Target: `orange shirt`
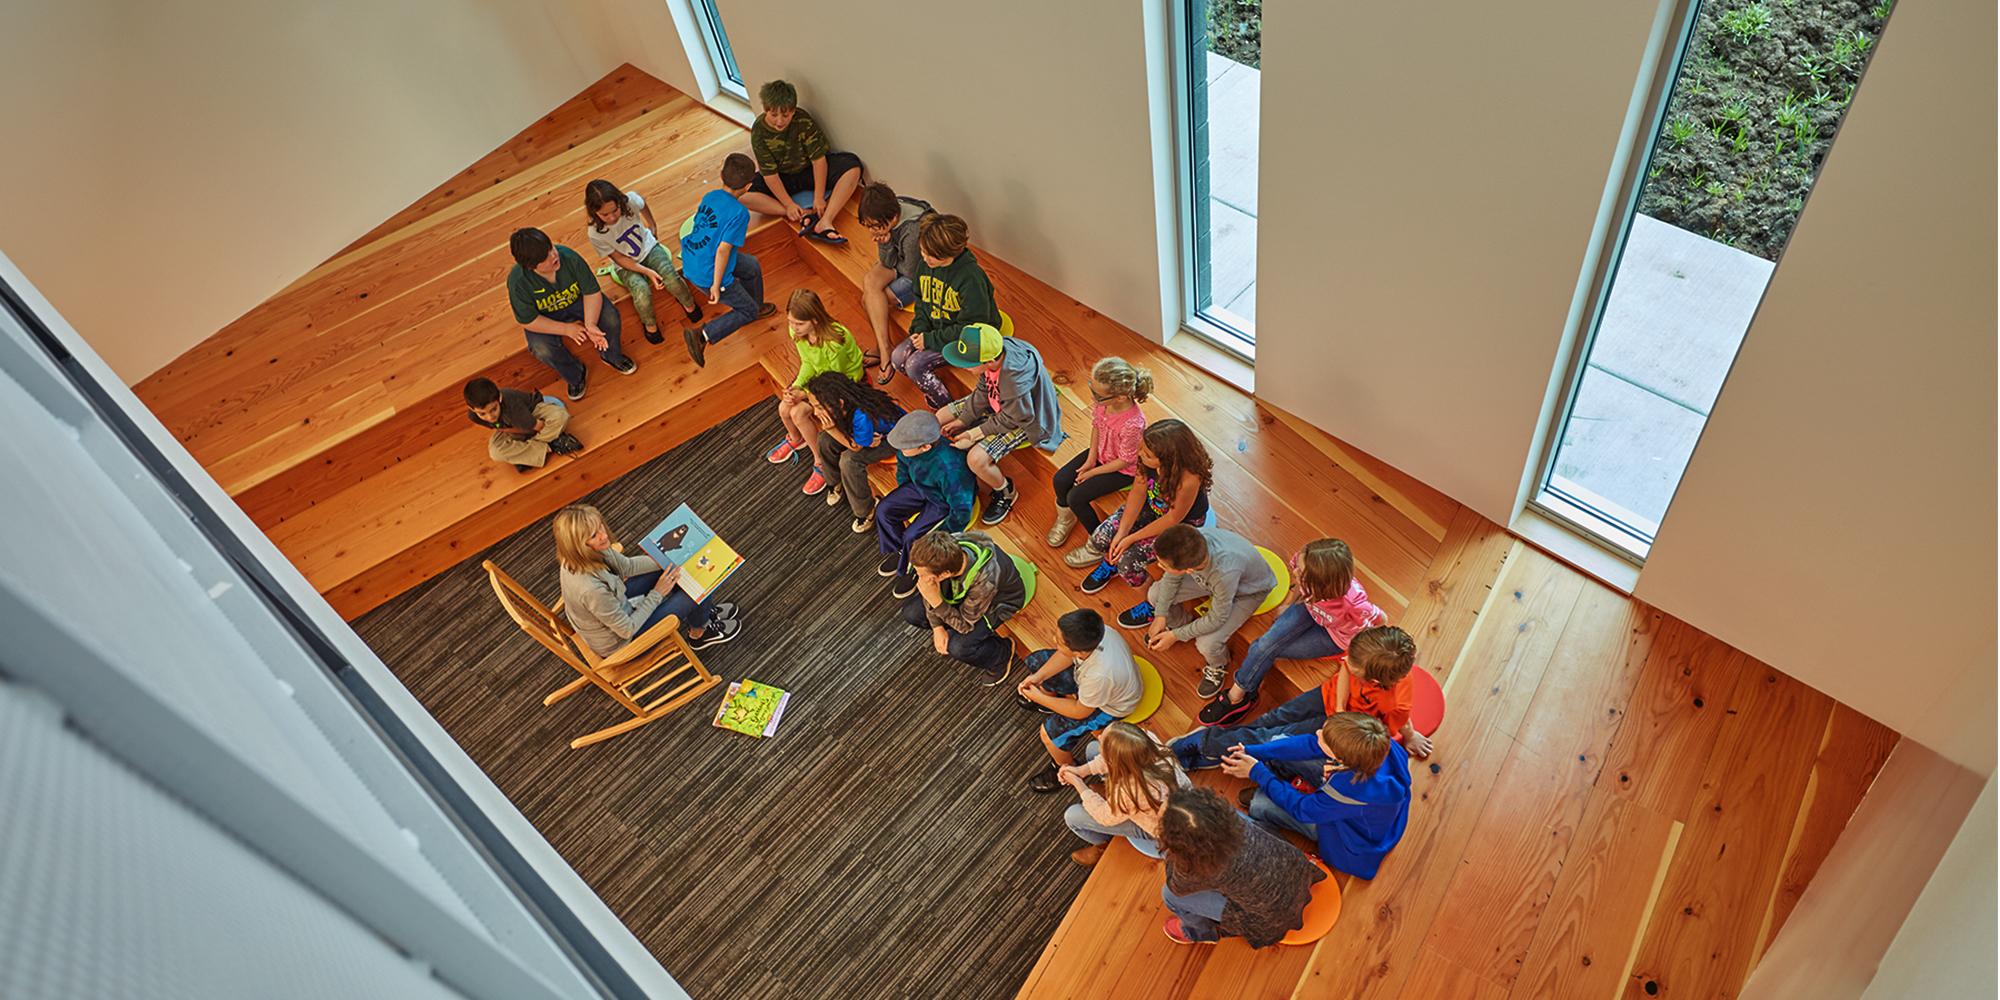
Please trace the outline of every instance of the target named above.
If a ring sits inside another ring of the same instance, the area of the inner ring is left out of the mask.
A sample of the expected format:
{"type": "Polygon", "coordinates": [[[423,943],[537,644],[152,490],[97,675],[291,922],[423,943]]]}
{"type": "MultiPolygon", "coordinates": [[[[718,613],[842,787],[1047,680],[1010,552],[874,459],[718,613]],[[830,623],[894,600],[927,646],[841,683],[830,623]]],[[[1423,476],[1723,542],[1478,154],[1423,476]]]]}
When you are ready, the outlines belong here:
{"type": "MultiPolygon", "coordinates": [[[[1414,670],[1391,688],[1386,688],[1364,679],[1351,677],[1347,711],[1359,712],[1375,717],[1387,727],[1392,738],[1399,738],[1404,727],[1409,723],[1414,694],[1414,670]]],[[[1324,706],[1329,715],[1336,713],[1337,684],[1341,673],[1336,673],[1323,682],[1321,690],[1324,706]]]]}

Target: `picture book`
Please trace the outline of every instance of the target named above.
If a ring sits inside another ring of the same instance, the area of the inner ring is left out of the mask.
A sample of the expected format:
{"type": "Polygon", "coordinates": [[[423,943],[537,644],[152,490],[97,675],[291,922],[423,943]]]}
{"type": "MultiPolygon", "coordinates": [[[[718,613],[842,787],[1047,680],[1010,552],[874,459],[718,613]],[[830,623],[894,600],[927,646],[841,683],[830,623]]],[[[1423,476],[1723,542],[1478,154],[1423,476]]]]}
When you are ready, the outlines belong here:
{"type": "Polygon", "coordinates": [[[761,738],[774,734],[789,698],[789,692],[747,679],[730,684],[713,720],[715,726],[761,738]]]}
{"type": "Polygon", "coordinates": [[[723,541],[685,504],[681,504],[639,541],[642,549],[663,567],[680,566],[677,585],[696,601],[704,600],[743,563],[742,557],[723,541]]]}

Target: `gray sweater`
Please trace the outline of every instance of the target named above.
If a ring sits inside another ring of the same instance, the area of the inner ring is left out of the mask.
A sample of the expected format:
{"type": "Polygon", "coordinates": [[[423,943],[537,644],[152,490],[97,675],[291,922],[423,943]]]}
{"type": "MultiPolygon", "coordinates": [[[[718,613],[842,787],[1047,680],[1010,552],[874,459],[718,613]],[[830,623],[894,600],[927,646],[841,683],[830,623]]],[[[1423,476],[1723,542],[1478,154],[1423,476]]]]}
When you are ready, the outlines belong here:
{"type": "Polygon", "coordinates": [[[1275,575],[1252,543],[1235,533],[1217,528],[1200,528],[1200,532],[1207,543],[1209,558],[1205,567],[1182,574],[1166,574],[1158,583],[1160,597],[1153,602],[1163,608],[1186,599],[1179,596],[1189,582],[1198,583],[1211,598],[1208,612],[1171,631],[1179,640],[1187,641],[1222,628],[1229,616],[1232,605],[1240,601],[1260,602],[1276,585],[1275,575]]]}
{"type": "Polygon", "coordinates": [[[984,393],[976,377],[972,397],[972,412],[985,415],[974,426],[983,438],[1000,436],[1023,427],[1030,432],[1032,444],[1052,452],[1060,446],[1066,435],[1061,425],[1060,396],[1045,369],[1042,357],[1033,345],[1016,336],[1004,339],[998,383],[1000,410],[996,413],[987,408],[984,393]]]}
{"type": "Polygon", "coordinates": [[[609,656],[634,637],[640,627],[664,599],[664,591],[652,591],[635,598],[625,597],[625,578],[661,570],[659,564],[648,555],[633,557],[608,549],[601,553],[606,568],[590,573],[575,573],[564,567],[560,573],[560,589],[565,615],[581,639],[599,656],[609,656]]]}
{"type": "Polygon", "coordinates": [[[922,216],[935,213],[930,204],[916,198],[899,197],[900,215],[887,242],[878,245],[878,262],[884,268],[895,271],[903,279],[915,282],[917,269],[923,264],[917,242],[922,216]]]}

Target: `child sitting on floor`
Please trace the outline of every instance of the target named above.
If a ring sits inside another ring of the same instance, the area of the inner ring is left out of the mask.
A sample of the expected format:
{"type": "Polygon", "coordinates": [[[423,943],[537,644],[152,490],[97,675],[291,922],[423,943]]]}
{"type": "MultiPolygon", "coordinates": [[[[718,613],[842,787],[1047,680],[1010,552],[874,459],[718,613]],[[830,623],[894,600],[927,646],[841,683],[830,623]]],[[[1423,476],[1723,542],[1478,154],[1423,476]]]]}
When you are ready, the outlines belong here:
{"type": "Polygon", "coordinates": [[[838,472],[840,488],[829,492],[829,503],[843,494],[853,514],[851,529],[856,534],[867,531],[873,523],[875,502],[867,471],[874,463],[899,454],[887,438],[889,432],[907,412],[882,390],[851,379],[839,372],[821,372],[806,384],[806,391],[821,429],[817,442],[819,455],[838,472]]]}
{"type": "MultiPolygon", "coordinates": [[[[1202,708],[1198,718],[1203,725],[1229,725],[1242,717],[1254,706],[1260,685],[1277,659],[1324,659],[1342,654],[1360,629],[1387,621],[1382,611],[1372,603],[1354,573],[1353,555],[1345,541],[1327,538],[1308,543],[1290,562],[1296,584],[1291,596],[1293,602],[1249,648],[1228,691],[1202,708]]],[[[1420,756],[1428,752],[1411,743],[1407,739],[1404,745],[1420,756]]]]}
{"type": "Polygon", "coordinates": [[[943,357],[954,367],[971,369],[976,381],[971,393],[937,411],[944,431],[955,448],[966,451],[972,473],[992,489],[982,521],[991,526],[1004,521],[1019,497],[1014,482],[1000,470],[999,461],[1012,452],[1031,444],[1053,452],[1066,436],[1061,426],[1060,397],[1037,349],[1019,337],[1003,337],[997,328],[984,324],[967,325],[961,338],[943,346],[943,357]]]}
{"type": "Polygon", "coordinates": [[[609,180],[597,179],[587,183],[585,195],[587,220],[586,234],[592,248],[612,262],[616,278],[627,289],[648,343],[659,344],[664,341],[652,294],[656,290],[666,290],[682,307],[687,323],[699,323],[703,315],[690,289],[681,277],[670,250],[656,238],[657,226],[650,208],[637,192],[624,192],[609,180]]]}
{"type": "Polygon", "coordinates": [[[1049,713],[1038,733],[1052,760],[1029,777],[1030,790],[1044,795],[1062,789],[1057,768],[1073,765],[1075,751],[1097,731],[1135,711],[1143,695],[1143,684],[1131,650],[1121,636],[1107,631],[1103,619],[1095,610],[1079,609],[1066,613],[1058,619],[1059,646],[1031,653],[1022,663],[1030,673],[1019,683],[1016,695],[1023,707],[1049,713]]]}
{"type": "Polygon", "coordinates": [[[1158,843],[1159,823],[1168,795],[1177,788],[1190,787],[1189,779],[1164,745],[1146,731],[1129,722],[1111,721],[1082,751],[1083,764],[1059,768],[1058,779],[1077,793],[1080,801],[1068,807],[1063,818],[1069,829],[1087,844],[1070,855],[1075,863],[1089,868],[1098,862],[1112,838],[1123,836],[1140,853],[1156,859],[1162,856],[1158,843]],[[1090,778],[1102,778],[1102,789],[1091,787],[1090,778]]]}
{"type": "Polygon", "coordinates": [[[468,381],[463,390],[470,421],[493,430],[488,442],[490,456],[497,461],[513,465],[524,474],[544,465],[550,453],[575,455],[583,449],[579,440],[565,431],[570,411],[537,391],[529,389],[499,389],[492,380],[481,377],[468,381]]]}
{"type": "Polygon", "coordinates": [[[954,533],[938,529],[916,540],[910,547],[909,561],[917,580],[915,592],[904,601],[900,614],[910,626],[929,629],[936,652],[993,675],[983,686],[995,686],[1004,680],[1014,663],[1014,643],[996,630],[1026,604],[1025,581],[1012,557],[981,531],[954,533]]]}
{"type": "MultiPolygon", "coordinates": [[[[1357,632],[1347,652],[1345,667],[1323,682],[1240,727],[1207,727],[1175,740],[1171,745],[1181,762],[1191,769],[1216,766],[1229,745],[1266,742],[1318,729],[1328,716],[1344,711],[1357,711],[1380,720],[1388,732],[1401,735],[1406,749],[1421,756],[1430,753],[1432,742],[1415,732],[1410,722],[1416,647],[1408,633],[1395,626],[1378,626],[1357,632]]],[[[1286,774],[1284,764],[1276,768],[1286,774]]]]}
{"type": "Polygon", "coordinates": [[[1176,943],[1216,942],[1220,937],[1241,936],[1254,949],[1278,944],[1289,931],[1302,928],[1313,885],[1328,876],[1292,844],[1238,813],[1216,792],[1197,786],[1171,791],[1161,818],[1159,841],[1165,860],[1162,896],[1170,913],[1161,929],[1176,943]]]}
{"type": "Polygon", "coordinates": [[[730,310],[700,327],[683,328],[684,344],[698,367],[705,366],[705,349],[754,320],[772,315],[777,308],[764,300],[763,271],[757,258],[741,249],[747,236],[749,212],[741,198],[757,175],[752,161],[740,152],[727,155],[721,169],[722,188],[703,195],[681,239],[682,272],[689,285],[706,293],[711,304],[724,303],[730,310]]]}
{"type": "Polygon", "coordinates": [[[1118,357],[1106,357],[1093,366],[1090,385],[1093,400],[1091,445],[1056,472],[1053,482],[1058,510],[1045,542],[1053,548],[1062,545],[1075,525],[1081,523],[1087,535],[1095,532],[1102,522],[1093,505],[1095,500],[1131,486],[1146,419],[1139,405],[1149,396],[1154,384],[1151,373],[1118,357]]]}
{"type": "Polygon", "coordinates": [[[1272,828],[1294,831],[1316,842],[1319,856],[1331,867],[1361,879],[1373,879],[1385,855],[1398,843],[1406,827],[1411,794],[1408,755],[1378,719],[1355,712],[1331,714],[1316,734],[1302,733],[1266,743],[1234,746],[1221,764],[1224,772],[1256,783],[1245,806],[1251,818],[1272,828]],[[1304,792],[1278,776],[1263,762],[1264,761],[1325,762],[1315,791],[1304,792]]]}
{"type": "Polygon", "coordinates": [[[915,305],[917,272],[923,262],[917,241],[922,220],[937,213],[927,201],[899,196],[886,184],[878,182],[862,187],[856,214],[877,245],[877,264],[871,268],[862,283],[864,305],[876,340],[876,353],[870,362],[879,366],[876,385],[888,385],[898,370],[893,361],[890,311],[915,305]]]}
{"type": "MultiPolygon", "coordinates": [[[[788,303],[789,333],[799,356],[800,369],[792,384],[779,391],[779,413],[786,437],[768,452],[765,459],[773,464],[784,464],[798,452],[810,450],[815,468],[801,489],[808,496],[817,495],[834,482],[828,458],[819,451],[818,438],[821,428],[803,387],[821,373],[837,373],[856,382],[864,375],[861,352],[847,328],[833,319],[817,294],[813,290],[802,288],[793,292],[788,303]]],[[[839,503],[838,486],[827,503],[839,503]]]]}
{"type": "Polygon", "coordinates": [[[1119,615],[1119,625],[1128,628],[1147,628],[1147,647],[1162,652],[1181,641],[1192,641],[1205,662],[1197,696],[1210,699],[1218,692],[1228,671],[1230,637],[1246,623],[1277,584],[1275,574],[1254,545],[1237,534],[1218,528],[1199,528],[1177,523],[1160,534],[1156,552],[1164,573],[1150,588],[1148,599],[1119,615]],[[1207,597],[1207,610],[1198,616],[1189,610],[1187,604],[1207,597]]]}
{"type": "Polygon", "coordinates": [[[1175,524],[1201,525],[1209,513],[1208,492],[1213,480],[1212,462],[1204,446],[1182,420],[1168,419],[1149,424],[1143,430],[1137,458],[1138,477],[1124,504],[1098,527],[1083,545],[1064,556],[1066,564],[1076,567],[1097,565],[1080,586],[1085,594],[1100,592],[1116,574],[1133,587],[1146,587],[1150,580],[1146,567],[1152,560],[1158,534],[1175,524]]]}
{"type": "Polygon", "coordinates": [[[942,444],[942,433],[935,415],[925,411],[912,411],[899,420],[888,432],[887,443],[899,451],[896,473],[897,487],[881,499],[875,511],[879,547],[884,557],[878,568],[878,575],[895,578],[891,594],[901,600],[916,591],[916,578],[909,565],[909,545],[934,529],[961,530],[970,526],[976,495],[976,484],[962,453],[942,444]]]}
{"type": "Polygon", "coordinates": [[[773,80],[759,89],[759,100],[764,110],[752,125],[751,140],[758,177],[743,202],[753,210],[767,215],[781,216],[799,227],[798,235],[835,245],[848,242],[835,228],[839,212],[861,181],[863,162],[852,153],[831,151],[829,142],[813,116],[798,106],[797,90],[784,80],[773,80]],[[792,198],[794,192],[811,192],[810,207],[801,209],[792,198]]]}
{"type": "Polygon", "coordinates": [[[919,225],[918,246],[922,264],[917,273],[916,292],[919,299],[909,325],[910,337],[894,347],[890,361],[916,384],[930,407],[939,409],[952,401],[952,393],[935,372],[943,362],[942,347],[961,338],[967,324],[981,323],[1000,328],[1002,324],[991,282],[968,247],[968,230],[964,219],[953,215],[932,214],[922,217],[919,225]]]}

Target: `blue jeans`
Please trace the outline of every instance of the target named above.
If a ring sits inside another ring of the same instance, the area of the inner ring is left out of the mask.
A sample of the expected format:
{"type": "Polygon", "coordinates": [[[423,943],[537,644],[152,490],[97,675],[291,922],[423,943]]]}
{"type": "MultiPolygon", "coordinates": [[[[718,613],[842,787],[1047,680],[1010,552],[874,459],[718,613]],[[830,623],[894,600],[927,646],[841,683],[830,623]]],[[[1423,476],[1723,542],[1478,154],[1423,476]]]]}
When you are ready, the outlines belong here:
{"type": "MultiPolygon", "coordinates": [[[[684,632],[703,628],[710,622],[709,608],[710,602],[697,603],[685,591],[677,587],[671,589],[656,608],[634,633],[635,637],[651,628],[668,615],[677,615],[684,632]]],[[[654,571],[626,579],[626,597],[636,598],[650,591],[661,576],[663,571],[654,571]]]]}
{"type": "Polygon", "coordinates": [[[1228,900],[1221,893],[1211,890],[1199,892],[1183,896],[1162,885],[1162,897],[1169,910],[1179,918],[1183,934],[1193,941],[1218,941],[1221,936],[1219,924],[1228,900]]]}
{"type": "Polygon", "coordinates": [[[1304,822],[1293,816],[1259,789],[1253,796],[1248,812],[1251,819],[1273,828],[1295,832],[1317,843],[1317,824],[1304,822]]]}
{"type": "MultiPolygon", "coordinates": [[[[1279,707],[1261,715],[1242,726],[1205,728],[1176,739],[1170,746],[1184,767],[1190,770],[1217,766],[1230,747],[1239,744],[1249,746],[1303,733],[1317,732],[1324,724],[1326,717],[1324,700],[1320,689],[1314,686],[1279,707]]],[[[1317,786],[1321,770],[1319,761],[1269,761],[1265,766],[1281,779],[1301,777],[1317,786]]]]}
{"type": "Polygon", "coordinates": [[[756,319],[764,301],[764,283],[760,262],[753,256],[738,249],[735,254],[730,283],[721,290],[719,301],[729,307],[729,311],[710,320],[701,330],[708,343],[717,343],[738,329],[756,319]]]}
{"type": "Polygon", "coordinates": [[[1337,655],[1343,651],[1323,627],[1314,620],[1302,602],[1289,607],[1276,618],[1265,633],[1249,646],[1242,664],[1235,673],[1234,683],[1248,695],[1256,692],[1277,659],[1318,659],[1337,655]]]}
{"type": "MultiPolygon", "coordinates": [[[[1095,819],[1081,803],[1074,803],[1068,807],[1064,815],[1065,824],[1076,836],[1090,844],[1105,844],[1117,837],[1125,837],[1134,849],[1151,858],[1158,859],[1164,855],[1156,840],[1133,820],[1107,826],[1095,819]]],[[[1100,754],[1100,744],[1092,739],[1078,756],[1079,763],[1087,763],[1100,754]]]]}
{"type": "Polygon", "coordinates": [[[916,296],[914,282],[910,279],[897,275],[886,287],[892,305],[897,308],[901,308],[909,306],[915,302],[916,296]]]}
{"type": "MultiPolygon", "coordinates": [[[[537,359],[553,368],[570,388],[580,387],[585,383],[586,373],[584,366],[571,352],[564,337],[524,330],[529,350],[537,359]]],[[[619,313],[608,298],[603,300],[599,318],[599,327],[606,337],[607,347],[598,354],[608,364],[615,364],[626,360],[621,348],[621,322],[619,313]]]]}
{"type": "Polygon", "coordinates": [[[878,501],[875,512],[879,549],[883,555],[895,554],[899,555],[898,574],[906,575],[911,572],[908,559],[909,546],[918,538],[944,523],[950,512],[947,506],[931,498],[916,484],[902,484],[878,501]]]}

